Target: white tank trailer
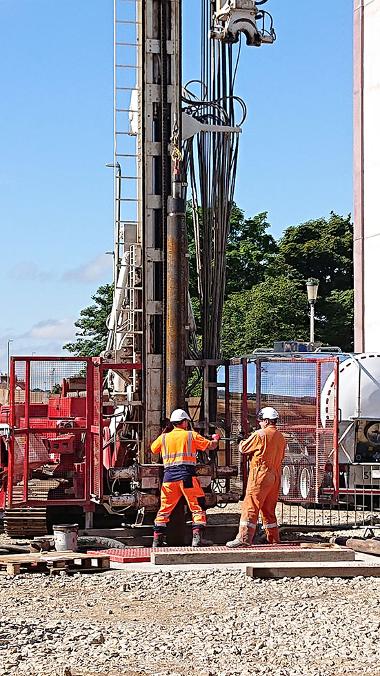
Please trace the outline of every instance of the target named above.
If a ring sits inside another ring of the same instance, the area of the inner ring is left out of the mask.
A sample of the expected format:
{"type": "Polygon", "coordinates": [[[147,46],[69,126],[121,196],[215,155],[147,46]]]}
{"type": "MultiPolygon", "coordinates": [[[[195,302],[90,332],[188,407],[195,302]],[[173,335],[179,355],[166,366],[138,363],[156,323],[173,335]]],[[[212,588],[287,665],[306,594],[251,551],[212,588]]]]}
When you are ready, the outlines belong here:
{"type": "MultiPolygon", "coordinates": [[[[348,502],[353,501],[365,489],[375,491],[380,490],[380,353],[362,353],[350,356],[340,364],[339,371],[338,401],[339,411],[339,443],[340,489],[353,492],[347,494],[348,502]]],[[[334,418],[334,407],[335,395],[334,374],[327,379],[321,394],[321,420],[324,427],[334,418]]],[[[374,494],[365,498],[379,500],[379,495],[374,494]]]]}

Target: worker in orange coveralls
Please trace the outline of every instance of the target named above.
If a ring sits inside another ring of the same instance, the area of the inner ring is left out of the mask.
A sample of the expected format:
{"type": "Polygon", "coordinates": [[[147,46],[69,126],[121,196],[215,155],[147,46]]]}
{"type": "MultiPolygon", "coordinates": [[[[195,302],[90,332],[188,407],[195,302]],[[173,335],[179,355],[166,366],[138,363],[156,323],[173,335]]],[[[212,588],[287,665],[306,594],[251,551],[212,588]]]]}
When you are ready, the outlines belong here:
{"type": "Polygon", "coordinates": [[[197,547],[207,544],[201,536],[206,523],[205,502],[205,496],[196,474],[196,454],[198,450],[211,450],[217,447],[219,438],[216,434],[211,442],[189,428],[190,417],[183,409],[177,409],[171,414],[170,421],[173,428],[170,432],[164,432],[152,443],[151,448],[152,453],[162,455],[164,467],[164,474],[161,492],[161,504],[154,523],[154,530],[153,547],[155,548],[163,545],[167,524],[172,513],[182,496],[186,499],[189,508],[192,514],[193,528],[192,546],[197,547]]]}
{"type": "Polygon", "coordinates": [[[250,457],[250,469],[245,497],[242,508],[239,531],[235,539],[226,543],[228,547],[233,548],[252,544],[254,538],[260,511],[268,543],[272,544],[279,543],[279,532],[275,512],[279,494],[281,474],[281,467],[285,452],[286,440],[282,433],[277,430],[278,413],[273,407],[265,407],[258,414],[260,429],[252,433],[246,440],[241,442],[239,448],[241,453],[250,457]]]}

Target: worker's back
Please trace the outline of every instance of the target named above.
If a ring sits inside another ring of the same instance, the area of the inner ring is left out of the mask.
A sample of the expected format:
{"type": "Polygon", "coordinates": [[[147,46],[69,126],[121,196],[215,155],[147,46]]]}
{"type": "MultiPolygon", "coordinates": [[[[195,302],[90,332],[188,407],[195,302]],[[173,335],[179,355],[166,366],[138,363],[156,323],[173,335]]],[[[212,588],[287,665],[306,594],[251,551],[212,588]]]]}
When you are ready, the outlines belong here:
{"type": "Polygon", "coordinates": [[[279,471],[284,457],[286,442],[284,435],[273,425],[268,426],[259,430],[253,435],[252,439],[245,449],[245,452],[252,453],[251,467],[264,464],[269,468],[279,471]]]}
{"type": "Polygon", "coordinates": [[[196,454],[197,450],[204,450],[209,447],[210,442],[194,431],[175,427],[172,431],[161,435],[152,443],[151,449],[153,453],[161,453],[165,467],[183,464],[192,465],[196,465],[196,454]]]}

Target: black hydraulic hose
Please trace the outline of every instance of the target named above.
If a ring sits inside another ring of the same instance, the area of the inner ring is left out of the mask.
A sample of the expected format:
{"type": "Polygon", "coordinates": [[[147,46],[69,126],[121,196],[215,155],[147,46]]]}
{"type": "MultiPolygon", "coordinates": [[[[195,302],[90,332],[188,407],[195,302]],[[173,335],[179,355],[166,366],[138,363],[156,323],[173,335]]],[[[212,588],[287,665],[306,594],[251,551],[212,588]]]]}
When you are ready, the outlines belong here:
{"type": "Polygon", "coordinates": [[[78,543],[78,551],[85,551],[89,549],[121,549],[125,548],[125,544],[116,539],[98,536],[79,536],[77,541],[78,543]]]}
{"type": "Polygon", "coordinates": [[[1,546],[0,550],[0,554],[13,554],[30,553],[30,549],[29,546],[10,545],[6,543],[2,543],[1,546]]]}
{"type": "MultiPolygon", "coordinates": [[[[231,211],[233,204],[239,143],[239,134],[232,132],[227,133],[204,132],[184,144],[185,164],[188,169],[192,195],[192,208],[199,300],[201,309],[202,359],[218,359],[220,355],[220,338],[226,279],[226,250],[229,236],[231,211]]],[[[185,87],[183,99],[187,107],[187,112],[201,123],[234,127],[239,117],[243,123],[246,116],[246,104],[233,94],[241,50],[241,39],[237,53],[232,45],[218,40],[209,40],[209,32],[212,22],[212,7],[209,0],[202,0],[201,76],[199,83],[200,87],[196,94],[191,91],[189,85],[185,87]]]]}

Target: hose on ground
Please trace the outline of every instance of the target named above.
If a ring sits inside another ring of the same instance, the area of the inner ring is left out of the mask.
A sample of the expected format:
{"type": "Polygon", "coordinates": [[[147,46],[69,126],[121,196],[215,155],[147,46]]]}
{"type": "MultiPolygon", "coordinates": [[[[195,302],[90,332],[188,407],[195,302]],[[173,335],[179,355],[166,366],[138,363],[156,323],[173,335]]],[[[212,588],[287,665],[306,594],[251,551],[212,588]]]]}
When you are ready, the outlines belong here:
{"type": "Polygon", "coordinates": [[[78,551],[85,551],[89,549],[121,549],[125,548],[125,544],[115,539],[105,537],[97,536],[78,536],[78,551]]]}

